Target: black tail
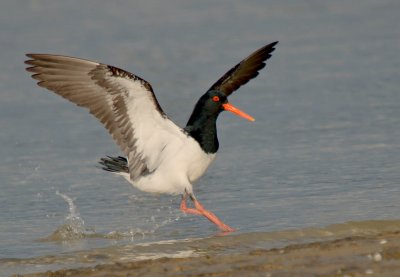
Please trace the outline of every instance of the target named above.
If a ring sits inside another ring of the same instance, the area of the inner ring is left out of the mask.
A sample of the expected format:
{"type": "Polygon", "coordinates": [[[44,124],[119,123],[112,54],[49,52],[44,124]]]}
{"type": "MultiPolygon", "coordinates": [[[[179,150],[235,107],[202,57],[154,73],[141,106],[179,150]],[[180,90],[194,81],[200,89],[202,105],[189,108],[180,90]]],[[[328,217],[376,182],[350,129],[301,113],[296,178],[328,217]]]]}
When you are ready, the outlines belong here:
{"type": "Polygon", "coordinates": [[[108,156],[104,158],[101,158],[99,162],[99,163],[102,167],[103,170],[116,173],[120,172],[124,172],[128,173],[129,172],[128,169],[127,159],[123,157],[120,156],[116,157],[112,157],[108,156]]]}

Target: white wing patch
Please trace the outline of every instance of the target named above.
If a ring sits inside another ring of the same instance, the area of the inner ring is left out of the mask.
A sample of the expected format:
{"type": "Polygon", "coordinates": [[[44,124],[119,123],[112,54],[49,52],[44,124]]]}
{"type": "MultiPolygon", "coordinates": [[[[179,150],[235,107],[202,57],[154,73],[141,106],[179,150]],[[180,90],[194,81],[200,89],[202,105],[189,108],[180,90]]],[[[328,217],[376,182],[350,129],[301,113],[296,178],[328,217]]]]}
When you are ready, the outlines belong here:
{"type": "Polygon", "coordinates": [[[128,159],[129,172],[132,181],[141,176],[156,170],[164,158],[163,151],[168,145],[178,149],[187,137],[182,130],[166,117],[157,100],[149,83],[137,76],[118,68],[94,62],[65,56],[41,54],[27,54],[32,59],[25,62],[31,66],[27,70],[34,73],[32,77],[38,80],[39,85],[48,89],[78,105],[85,107],[102,123],[112,136],[128,159]]]}

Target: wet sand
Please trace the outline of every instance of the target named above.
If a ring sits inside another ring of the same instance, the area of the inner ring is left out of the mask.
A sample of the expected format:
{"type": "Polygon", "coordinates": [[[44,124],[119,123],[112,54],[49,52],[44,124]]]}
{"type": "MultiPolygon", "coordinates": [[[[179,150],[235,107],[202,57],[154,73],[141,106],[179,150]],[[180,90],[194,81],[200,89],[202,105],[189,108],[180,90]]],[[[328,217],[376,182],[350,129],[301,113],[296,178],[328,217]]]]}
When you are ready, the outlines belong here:
{"type": "Polygon", "coordinates": [[[93,267],[61,270],[56,271],[24,275],[23,276],[132,276],[272,276],[381,276],[400,276],[400,231],[394,232],[384,232],[376,235],[354,236],[327,241],[290,245],[286,247],[270,249],[256,248],[238,253],[220,255],[216,254],[206,254],[198,257],[180,258],[160,258],[160,259],[99,265],[93,267]]]}

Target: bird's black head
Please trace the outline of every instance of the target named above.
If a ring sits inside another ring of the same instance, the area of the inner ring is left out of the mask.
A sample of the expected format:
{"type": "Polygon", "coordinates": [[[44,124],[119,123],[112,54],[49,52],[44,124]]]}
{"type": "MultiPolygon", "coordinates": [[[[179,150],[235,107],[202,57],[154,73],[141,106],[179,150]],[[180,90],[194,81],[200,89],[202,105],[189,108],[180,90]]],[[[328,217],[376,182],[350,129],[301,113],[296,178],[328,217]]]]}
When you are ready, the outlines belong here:
{"type": "Polygon", "coordinates": [[[218,116],[222,111],[227,110],[251,121],[255,119],[235,107],[228,102],[227,96],[223,93],[219,91],[214,90],[210,90],[203,95],[198,101],[190,118],[187,125],[193,125],[197,121],[201,119],[204,120],[216,120],[218,116]]]}
{"type": "Polygon", "coordinates": [[[199,123],[199,122],[210,121],[210,120],[215,122],[219,114],[224,110],[223,105],[228,103],[227,98],[224,94],[218,91],[208,91],[200,98],[196,104],[191,116],[187,124],[188,125],[195,125],[199,123]]]}
{"type": "Polygon", "coordinates": [[[224,104],[228,103],[227,98],[225,95],[218,91],[209,91],[203,95],[199,100],[197,104],[202,106],[203,113],[207,116],[214,117],[212,116],[217,116],[224,110],[223,105],[224,104]]]}
{"type": "Polygon", "coordinates": [[[197,141],[206,153],[215,153],[218,149],[218,143],[216,125],[216,121],[220,113],[225,110],[230,111],[251,121],[255,119],[236,108],[228,102],[226,95],[219,91],[214,90],[210,90],[203,95],[198,101],[193,111],[185,128],[185,131],[197,141]]]}

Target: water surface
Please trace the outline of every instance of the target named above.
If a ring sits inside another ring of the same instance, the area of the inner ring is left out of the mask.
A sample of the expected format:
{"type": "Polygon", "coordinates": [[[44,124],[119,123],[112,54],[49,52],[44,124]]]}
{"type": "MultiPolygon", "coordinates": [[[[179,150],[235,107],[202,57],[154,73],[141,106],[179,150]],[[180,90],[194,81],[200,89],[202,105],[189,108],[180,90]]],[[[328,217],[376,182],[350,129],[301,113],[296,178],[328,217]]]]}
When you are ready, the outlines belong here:
{"type": "Polygon", "coordinates": [[[256,49],[275,40],[280,41],[267,69],[231,97],[230,101],[257,119],[251,123],[227,113],[219,117],[218,128],[221,147],[216,162],[194,188],[199,201],[239,231],[226,239],[245,245],[242,237],[254,234],[289,234],[285,241],[296,237],[293,232],[353,222],[375,222],[398,226],[400,187],[400,98],[399,87],[400,3],[394,0],[376,1],[339,1],[323,3],[316,1],[283,1],[272,3],[261,1],[173,1],[116,2],[99,1],[95,3],[34,1],[3,3],[0,15],[2,29],[0,85],[0,271],[6,274],[39,271],[61,267],[72,267],[86,263],[81,253],[94,257],[90,262],[101,262],[100,256],[123,252],[116,260],[126,256],[123,249],[137,249],[129,258],[147,257],[146,253],[158,254],[154,243],[172,241],[167,254],[195,255],[184,247],[179,247],[181,241],[201,240],[218,236],[218,230],[204,219],[182,214],[179,210],[179,197],[141,193],[120,178],[96,168],[97,159],[105,155],[119,155],[119,150],[102,126],[84,110],[36,86],[24,69],[24,54],[28,52],[58,53],[95,60],[121,67],[146,79],[151,83],[164,110],[180,127],[184,125],[198,97],[229,68],[256,49]],[[145,243],[153,243],[147,249],[135,247],[145,243]]]}

